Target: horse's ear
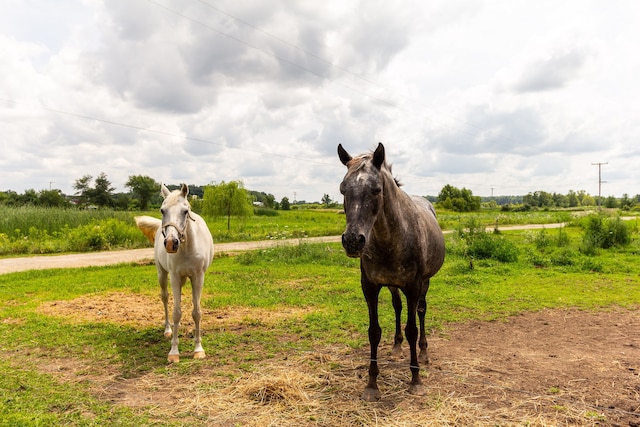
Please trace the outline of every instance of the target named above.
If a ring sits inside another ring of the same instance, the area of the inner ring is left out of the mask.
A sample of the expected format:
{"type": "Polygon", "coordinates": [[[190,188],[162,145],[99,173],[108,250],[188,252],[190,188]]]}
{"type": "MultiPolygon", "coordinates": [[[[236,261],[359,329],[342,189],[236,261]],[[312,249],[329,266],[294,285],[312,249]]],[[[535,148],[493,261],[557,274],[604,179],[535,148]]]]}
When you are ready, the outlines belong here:
{"type": "Polygon", "coordinates": [[[188,187],[187,185],[183,183],[181,189],[181,193],[184,198],[186,198],[189,192],[188,187]]]}
{"type": "Polygon", "coordinates": [[[343,148],[341,144],[339,144],[338,147],[338,154],[340,159],[342,163],[346,166],[348,162],[352,159],[352,156],[348,154],[348,152],[343,148]]]}
{"type": "Polygon", "coordinates": [[[161,190],[160,194],[161,194],[163,198],[165,198],[170,194],[170,190],[163,184],[161,184],[161,190]]]}
{"type": "Polygon", "coordinates": [[[385,161],[385,152],[384,147],[382,143],[379,143],[378,146],[373,154],[373,165],[379,170],[384,163],[385,161]]]}

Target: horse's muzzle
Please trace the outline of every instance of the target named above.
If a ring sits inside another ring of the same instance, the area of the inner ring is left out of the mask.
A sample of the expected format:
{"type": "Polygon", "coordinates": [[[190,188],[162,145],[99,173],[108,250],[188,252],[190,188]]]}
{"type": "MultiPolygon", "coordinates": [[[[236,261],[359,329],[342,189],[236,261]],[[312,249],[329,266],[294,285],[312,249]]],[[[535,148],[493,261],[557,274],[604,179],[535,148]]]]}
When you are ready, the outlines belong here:
{"type": "Polygon", "coordinates": [[[174,238],[166,238],[164,241],[164,246],[168,254],[169,253],[177,253],[180,242],[178,239],[174,238]]]}
{"type": "Polygon", "coordinates": [[[363,250],[366,242],[365,236],[363,234],[351,233],[344,233],[342,236],[342,244],[346,252],[347,256],[356,258],[361,256],[363,250]]]}

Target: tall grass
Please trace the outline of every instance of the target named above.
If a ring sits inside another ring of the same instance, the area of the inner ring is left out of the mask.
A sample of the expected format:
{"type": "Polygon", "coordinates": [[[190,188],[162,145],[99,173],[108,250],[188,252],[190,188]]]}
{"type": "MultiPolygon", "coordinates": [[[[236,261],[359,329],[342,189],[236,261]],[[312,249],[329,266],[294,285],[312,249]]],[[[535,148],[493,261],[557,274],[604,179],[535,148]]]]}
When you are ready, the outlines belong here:
{"type": "Polygon", "coordinates": [[[115,219],[124,222],[132,222],[132,213],[107,209],[94,209],[90,210],[51,208],[30,206],[12,207],[0,205],[0,233],[4,234],[11,238],[21,238],[29,235],[31,230],[37,230],[41,233],[53,234],[60,231],[78,227],[102,220],[115,219]]]}
{"type": "Polygon", "coordinates": [[[74,252],[143,247],[148,246],[148,241],[136,227],[133,218],[133,214],[129,212],[99,209],[87,210],[35,207],[31,206],[15,207],[0,206],[0,254],[20,254],[74,252]]]}

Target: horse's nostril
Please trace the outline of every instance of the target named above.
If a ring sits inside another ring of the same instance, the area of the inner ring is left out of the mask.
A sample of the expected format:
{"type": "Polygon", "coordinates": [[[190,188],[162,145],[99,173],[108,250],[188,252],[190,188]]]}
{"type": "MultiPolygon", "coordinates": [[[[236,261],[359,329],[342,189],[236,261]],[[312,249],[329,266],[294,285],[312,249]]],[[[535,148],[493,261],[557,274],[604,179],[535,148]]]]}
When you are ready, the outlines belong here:
{"type": "Polygon", "coordinates": [[[364,234],[348,233],[344,233],[342,236],[342,246],[346,249],[347,253],[358,253],[362,251],[365,245],[366,241],[364,234]]]}

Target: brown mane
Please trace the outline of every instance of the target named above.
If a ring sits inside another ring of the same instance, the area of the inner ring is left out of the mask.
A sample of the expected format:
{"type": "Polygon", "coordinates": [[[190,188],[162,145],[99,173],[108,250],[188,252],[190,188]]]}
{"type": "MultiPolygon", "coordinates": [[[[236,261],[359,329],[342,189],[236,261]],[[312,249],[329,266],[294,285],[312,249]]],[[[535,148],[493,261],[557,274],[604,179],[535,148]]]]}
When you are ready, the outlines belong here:
{"type": "MultiPolygon", "coordinates": [[[[365,167],[366,164],[371,160],[373,156],[373,152],[370,152],[353,157],[347,164],[349,174],[355,173],[365,167]]],[[[380,170],[384,170],[389,173],[389,174],[394,181],[397,187],[401,187],[402,183],[395,177],[393,177],[392,170],[392,165],[387,163],[385,158],[385,161],[382,166],[380,170]]]]}

